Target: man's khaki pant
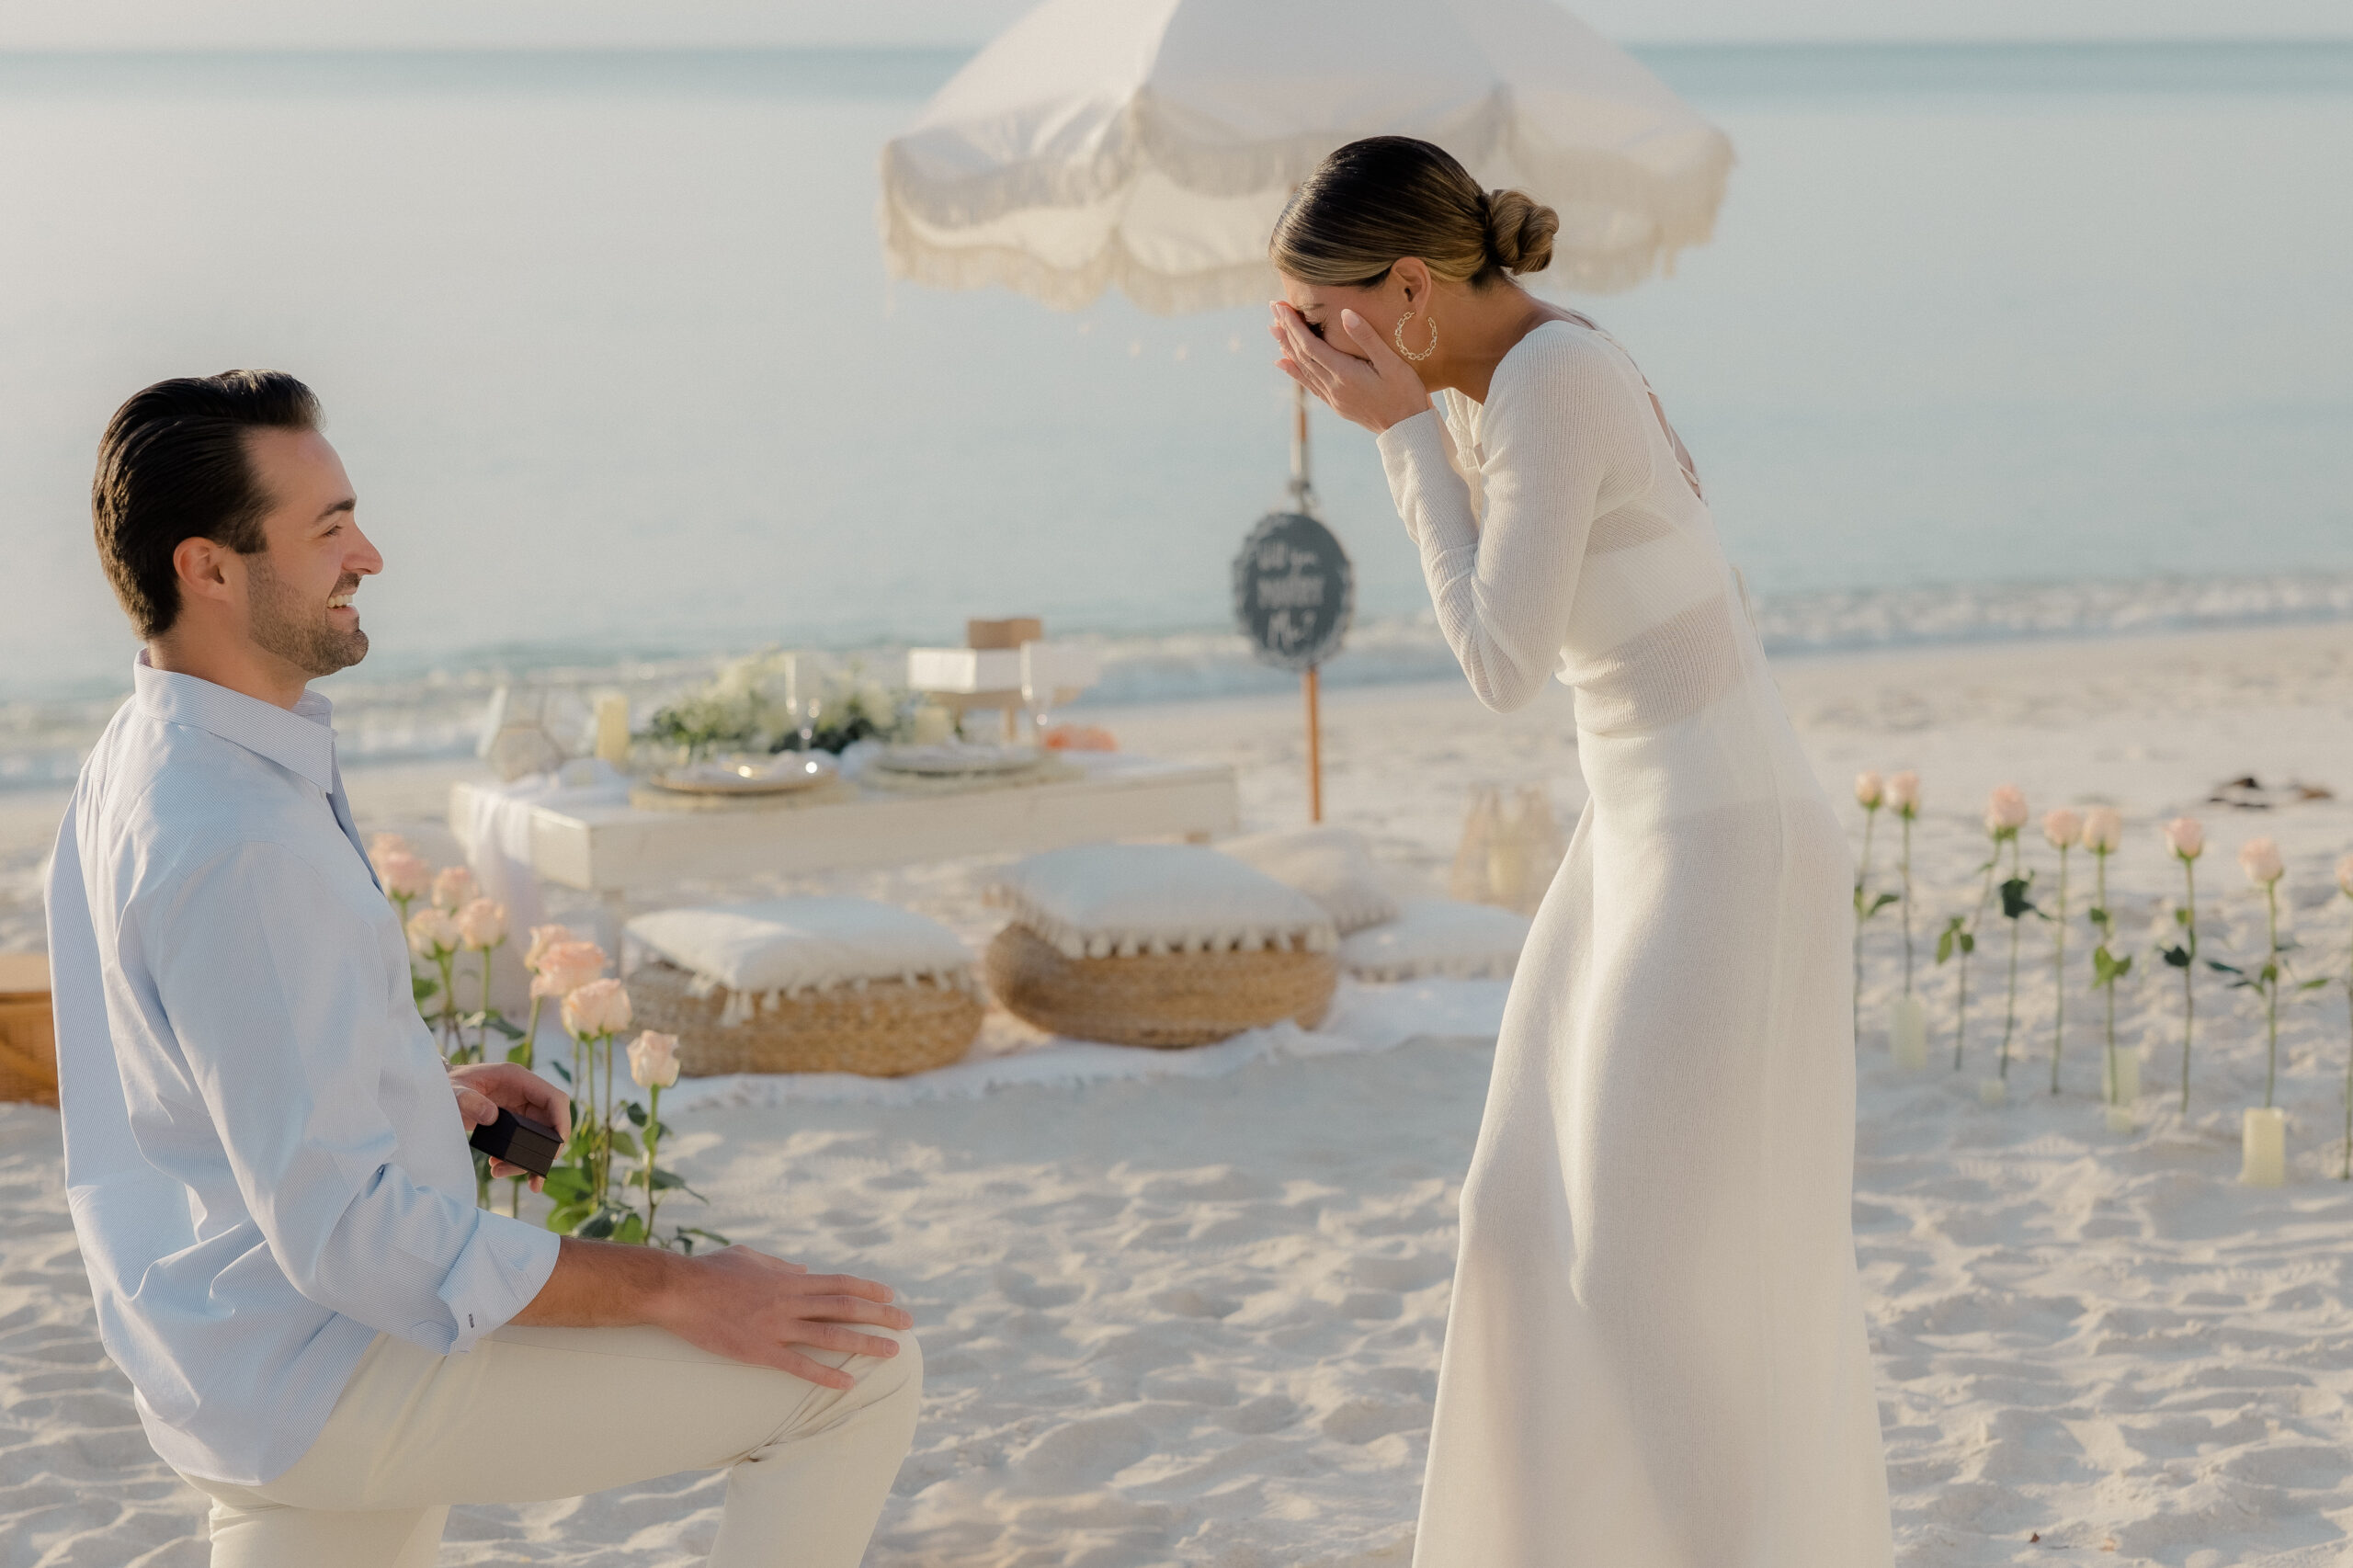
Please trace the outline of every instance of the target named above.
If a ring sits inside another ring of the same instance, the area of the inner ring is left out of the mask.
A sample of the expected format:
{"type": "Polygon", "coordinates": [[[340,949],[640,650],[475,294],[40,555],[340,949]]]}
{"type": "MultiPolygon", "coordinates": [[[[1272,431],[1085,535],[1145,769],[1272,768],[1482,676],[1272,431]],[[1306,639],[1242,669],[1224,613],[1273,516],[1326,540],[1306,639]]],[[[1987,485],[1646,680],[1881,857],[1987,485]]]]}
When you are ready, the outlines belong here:
{"type": "Polygon", "coordinates": [[[368,1352],[315,1444],[288,1473],[258,1488],[188,1477],[211,1498],[212,1568],[432,1568],[449,1505],[529,1502],[567,1497],[690,1470],[728,1469],[724,1514],[709,1562],[715,1568],[856,1568],[912,1437],[920,1393],[921,1357],[913,1336],[861,1324],[861,1332],[897,1338],[902,1350],[891,1359],[811,1353],[858,1376],[856,1388],[840,1392],[703,1352],[659,1328],[532,1328],[507,1326],[460,1356],[440,1357],[384,1335],[368,1352]]]}

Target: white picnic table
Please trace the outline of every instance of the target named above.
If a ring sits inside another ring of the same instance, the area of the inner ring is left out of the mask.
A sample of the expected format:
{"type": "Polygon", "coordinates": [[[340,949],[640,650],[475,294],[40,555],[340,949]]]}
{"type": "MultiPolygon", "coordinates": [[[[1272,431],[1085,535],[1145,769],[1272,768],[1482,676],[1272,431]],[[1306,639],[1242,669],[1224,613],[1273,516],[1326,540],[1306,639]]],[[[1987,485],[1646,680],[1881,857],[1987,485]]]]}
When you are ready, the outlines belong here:
{"type": "MultiPolygon", "coordinates": [[[[813,804],[708,812],[649,810],[620,803],[530,808],[529,868],[544,881],[599,895],[608,940],[616,943],[628,917],[631,890],[676,880],[885,868],[998,852],[1024,853],[1087,843],[1175,837],[1199,842],[1239,825],[1238,790],[1233,767],[1107,753],[1065,753],[1083,776],[1011,787],[921,794],[853,786],[855,794],[813,804]]],[[[449,814],[451,828],[471,855],[478,792],[495,787],[461,781],[452,786],[449,814]]]]}

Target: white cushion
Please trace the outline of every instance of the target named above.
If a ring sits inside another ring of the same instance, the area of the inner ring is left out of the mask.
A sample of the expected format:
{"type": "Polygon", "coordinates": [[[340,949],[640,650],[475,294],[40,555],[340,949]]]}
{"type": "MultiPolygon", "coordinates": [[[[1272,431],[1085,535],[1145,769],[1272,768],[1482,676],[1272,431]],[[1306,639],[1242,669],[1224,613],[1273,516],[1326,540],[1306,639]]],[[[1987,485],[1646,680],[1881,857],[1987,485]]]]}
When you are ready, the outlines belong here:
{"type": "Polygon", "coordinates": [[[1526,917],[1497,906],[1440,900],[1407,900],[1396,920],[1353,933],[1341,943],[1340,960],[1345,969],[1364,979],[1388,981],[1431,976],[1509,978],[1532,923],[1526,917]]]}
{"type": "Polygon", "coordinates": [[[1004,871],[991,889],[992,901],[1011,908],[1016,920],[1074,959],[1180,951],[1260,950],[1268,948],[1329,951],[1339,939],[1330,917],[1312,898],[1227,856],[1204,846],[1176,845],[1103,845],[1055,850],[1028,858],[1004,871]]]}
{"type": "Polygon", "coordinates": [[[925,915],[881,903],[847,897],[793,897],[721,906],[678,908],[642,915],[630,921],[627,932],[648,950],[709,983],[734,991],[795,993],[886,979],[951,978],[969,972],[972,956],[951,930],[925,915]]]}
{"type": "Polygon", "coordinates": [[[1351,830],[1334,825],[1262,833],[1229,840],[1217,846],[1223,852],[1314,899],[1328,914],[1342,935],[1397,918],[1399,905],[1381,885],[1378,868],[1363,837],[1351,830]]]}

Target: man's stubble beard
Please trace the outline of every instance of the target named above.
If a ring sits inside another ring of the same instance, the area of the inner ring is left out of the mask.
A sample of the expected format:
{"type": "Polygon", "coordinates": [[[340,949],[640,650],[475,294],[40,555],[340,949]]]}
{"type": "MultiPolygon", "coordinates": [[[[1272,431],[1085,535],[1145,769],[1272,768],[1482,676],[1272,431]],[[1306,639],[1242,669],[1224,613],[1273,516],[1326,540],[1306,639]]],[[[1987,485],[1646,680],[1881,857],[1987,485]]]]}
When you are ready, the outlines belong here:
{"type": "Polygon", "coordinates": [[[363,630],[338,631],[324,619],[328,613],[324,603],[307,601],[275,573],[264,553],[248,556],[250,632],[256,645],[293,665],[310,678],[320,678],[361,662],[369,650],[369,639],[363,630]]]}

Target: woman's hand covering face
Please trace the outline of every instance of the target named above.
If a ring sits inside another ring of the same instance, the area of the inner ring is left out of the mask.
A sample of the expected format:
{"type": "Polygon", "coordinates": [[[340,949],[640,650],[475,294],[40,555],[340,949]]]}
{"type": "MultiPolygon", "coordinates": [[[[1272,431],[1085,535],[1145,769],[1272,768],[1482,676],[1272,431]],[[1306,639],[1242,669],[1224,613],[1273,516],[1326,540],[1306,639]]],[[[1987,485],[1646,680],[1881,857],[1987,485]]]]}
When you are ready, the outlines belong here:
{"type": "Polygon", "coordinates": [[[1414,369],[1370,324],[1350,309],[1339,312],[1337,335],[1324,336],[1289,301],[1272,301],[1273,322],[1270,331],[1282,351],[1276,365],[1343,417],[1377,434],[1429,408],[1429,393],[1414,369]]]}

